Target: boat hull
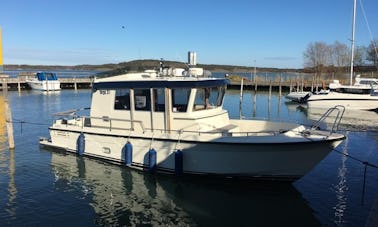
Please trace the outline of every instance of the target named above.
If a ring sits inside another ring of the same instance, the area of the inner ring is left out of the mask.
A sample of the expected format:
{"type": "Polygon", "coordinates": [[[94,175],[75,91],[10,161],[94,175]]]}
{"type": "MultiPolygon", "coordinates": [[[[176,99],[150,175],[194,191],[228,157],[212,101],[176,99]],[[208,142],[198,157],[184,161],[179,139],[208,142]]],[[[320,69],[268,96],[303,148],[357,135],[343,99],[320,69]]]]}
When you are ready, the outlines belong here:
{"type": "Polygon", "coordinates": [[[311,96],[311,92],[290,92],[289,94],[285,96],[285,98],[291,101],[301,103],[307,102],[305,101],[311,96]]]}
{"type": "Polygon", "coordinates": [[[327,109],[337,105],[335,104],[345,106],[346,109],[365,110],[373,110],[378,108],[378,96],[367,94],[350,94],[346,93],[330,92],[331,93],[320,95],[312,95],[307,101],[308,107],[313,108],[322,108],[327,109]]]}
{"type": "MultiPolygon", "coordinates": [[[[294,180],[299,178],[307,173],[316,165],[335,147],[345,138],[339,137],[333,140],[321,141],[284,143],[280,142],[248,143],[242,140],[242,139],[234,142],[230,141],[216,140],[204,142],[195,139],[191,141],[185,140],[180,141],[172,139],[125,136],[84,132],[85,140],[85,150],[84,155],[103,159],[118,163],[124,163],[125,159],[124,147],[128,140],[133,145],[132,160],[131,168],[145,169],[149,169],[149,151],[152,147],[156,152],[156,171],[170,173],[175,173],[176,169],[175,152],[180,149],[183,155],[183,174],[190,174],[213,175],[228,177],[269,178],[290,180],[294,180]]],[[[76,153],[78,153],[77,142],[80,132],[57,130],[50,128],[51,140],[43,140],[39,143],[44,146],[53,147],[76,153]]]]}
{"type": "Polygon", "coordinates": [[[35,90],[48,91],[52,91],[61,90],[60,86],[60,82],[56,80],[51,80],[49,81],[27,81],[27,83],[31,88],[35,90]]]}

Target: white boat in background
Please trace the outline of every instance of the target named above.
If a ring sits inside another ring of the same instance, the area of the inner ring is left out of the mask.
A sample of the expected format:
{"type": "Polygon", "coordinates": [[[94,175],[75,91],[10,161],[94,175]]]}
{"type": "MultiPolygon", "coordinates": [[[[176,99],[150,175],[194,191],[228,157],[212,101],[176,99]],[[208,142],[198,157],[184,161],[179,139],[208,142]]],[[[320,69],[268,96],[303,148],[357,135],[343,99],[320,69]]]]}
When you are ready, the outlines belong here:
{"type": "Polygon", "coordinates": [[[352,84],[353,78],[354,47],[355,22],[356,12],[356,0],[354,0],[352,39],[351,42],[351,52],[350,75],[350,85],[341,85],[337,79],[329,85],[330,92],[317,95],[312,95],[307,98],[306,102],[309,108],[322,108],[327,109],[335,105],[343,105],[347,110],[351,109],[358,110],[378,110],[378,79],[372,78],[362,78],[358,75],[355,79],[355,84],[352,84]]]}
{"type": "MultiPolygon", "coordinates": [[[[308,127],[298,124],[283,122],[273,122],[262,120],[249,120],[229,119],[228,111],[222,108],[228,79],[211,77],[211,73],[195,66],[195,53],[190,52],[189,65],[188,69],[160,67],[160,71],[150,70],[97,79],[93,83],[92,101],[89,116],[79,116],[75,110],[56,114],[57,118],[49,129],[51,138],[40,138],[41,145],[126,165],[132,168],[168,173],[206,175],[227,177],[268,178],[291,180],[299,178],[307,173],[345,139],[344,135],[336,133],[334,129],[323,132],[316,127],[308,127]]],[[[341,111],[335,107],[334,111],[341,111]]]]}
{"type": "Polygon", "coordinates": [[[348,111],[349,109],[356,110],[378,110],[378,95],[375,91],[371,89],[371,94],[365,94],[343,93],[334,91],[330,91],[329,93],[321,95],[313,95],[308,98],[306,102],[309,108],[319,108],[328,109],[336,104],[345,106],[348,111]]]}
{"type": "Polygon", "coordinates": [[[61,89],[60,86],[60,82],[57,77],[55,73],[47,72],[39,72],[33,77],[35,78],[28,78],[27,77],[26,82],[32,89],[44,91],[56,91],[61,89]]]}
{"type": "Polygon", "coordinates": [[[303,91],[304,92],[299,91],[297,92],[291,92],[285,96],[285,98],[291,101],[299,103],[305,103],[307,100],[312,94],[311,92],[307,92],[303,91]]]}
{"type": "Polygon", "coordinates": [[[355,83],[352,85],[344,85],[339,82],[339,80],[335,80],[331,83],[329,85],[330,90],[339,92],[343,93],[360,94],[371,94],[372,90],[377,90],[378,88],[378,79],[374,78],[364,78],[359,76],[361,75],[357,75],[355,78],[355,83]]]}

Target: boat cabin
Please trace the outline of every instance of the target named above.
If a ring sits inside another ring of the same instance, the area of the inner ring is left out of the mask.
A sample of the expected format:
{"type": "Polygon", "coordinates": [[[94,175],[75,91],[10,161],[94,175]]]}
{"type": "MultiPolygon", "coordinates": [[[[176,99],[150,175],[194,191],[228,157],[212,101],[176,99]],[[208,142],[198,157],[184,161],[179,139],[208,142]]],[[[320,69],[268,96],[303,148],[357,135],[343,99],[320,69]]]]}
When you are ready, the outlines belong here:
{"type": "Polygon", "coordinates": [[[47,72],[38,72],[37,74],[36,72],[35,78],[39,81],[54,80],[58,80],[58,79],[55,73],[47,72]]]}
{"type": "Polygon", "coordinates": [[[189,70],[177,69],[178,68],[159,72],[152,70],[148,70],[142,73],[132,73],[100,79],[96,79],[93,85],[92,101],[90,114],[91,118],[90,124],[93,126],[120,128],[142,131],[151,131],[158,130],[169,132],[173,130],[194,131],[210,131],[229,125],[229,119],[227,111],[222,109],[224,97],[228,80],[223,78],[218,78],[208,77],[211,73],[204,71],[200,68],[189,68],[189,70]]]}

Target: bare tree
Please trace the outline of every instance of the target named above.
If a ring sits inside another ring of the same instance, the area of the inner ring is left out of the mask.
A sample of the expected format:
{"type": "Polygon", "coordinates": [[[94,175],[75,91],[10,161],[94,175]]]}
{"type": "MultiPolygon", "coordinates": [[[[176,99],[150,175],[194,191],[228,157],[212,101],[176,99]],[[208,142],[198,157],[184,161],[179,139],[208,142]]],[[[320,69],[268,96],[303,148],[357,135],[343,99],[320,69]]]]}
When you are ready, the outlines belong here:
{"type": "Polygon", "coordinates": [[[364,62],[367,57],[367,48],[364,46],[360,46],[356,47],[354,54],[354,65],[359,66],[361,66],[365,64],[365,62],[364,62]]]}
{"type": "Polygon", "coordinates": [[[376,40],[372,40],[367,49],[367,56],[366,60],[367,60],[373,63],[375,65],[373,66],[378,66],[378,51],[377,47],[378,41],[376,40]]]}
{"type": "Polygon", "coordinates": [[[332,51],[331,51],[333,63],[334,66],[339,67],[347,66],[349,64],[350,60],[350,50],[347,45],[341,43],[337,41],[331,46],[332,51]]]}
{"type": "Polygon", "coordinates": [[[325,66],[330,65],[332,59],[331,54],[331,49],[326,43],[322,42],[317,42],[313,43],[309,43],[304,53],[304,61],[305,67],[312,67],[317,68],[325,66]]]}

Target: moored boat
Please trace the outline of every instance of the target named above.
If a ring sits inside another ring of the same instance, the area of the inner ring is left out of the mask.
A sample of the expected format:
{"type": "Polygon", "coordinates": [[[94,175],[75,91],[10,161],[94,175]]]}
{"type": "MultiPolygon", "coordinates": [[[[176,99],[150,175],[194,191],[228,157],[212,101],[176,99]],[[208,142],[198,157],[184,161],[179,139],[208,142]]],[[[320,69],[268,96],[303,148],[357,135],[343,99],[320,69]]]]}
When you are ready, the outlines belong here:
{"type": "Polygon", "coordinates": [[[35,78],[30,78],[26,79],[26,82],[32,89],[44,91],[56,91],[61,89],[60,86],[60,82],[57,77],[55,73],[47,72],[37,72],[34,77],[35,78]]]}
{"type": "Polygon", "coordinates": [[[310,108],[328,108],[336,104],[345,106],[346,109],[357,110],[378,110],[378,92],[376,92],[378,88],[378,79],[372,78],[361,78],[358,74],[355,79],[355,84],[352,84],[353,77],[354,73],[354,41],[355,29],[356,7],[356,0],[354,0],[353,9],[353,15],[351,47],[350,77],[350,85],[341,85],[337,79],[329,85],[331,92],[321,96],[317,95],[313,95],[308,98],[306,102],[310,108]]]}
{"type": "Polygon", "coordinates": [[[290,180],[297,179],[306,174],[344,139],[344,135],[336,133],[334,129],[325,132],[315,127],[306,127],[295,123],[230,119],[227,110],[222,108],[225,93],[228,82],[226,78],[212,78],[209,72],[197,67],[195,63],[190,62],[187,69],[161,67],[159,71],[152,70],[96,79],[93,84],[92,102],[89,116],[79,116],[75,110],[57,114],[58,118],[49,129],[51,137],[39,140],[42,146],[57,148],[83,155],[104,159],[138,169],[179,174],[193,174],[229,177],[246,177],[269,178],[290,180]],[[73,118],[68,120],[67,115],[73,118]]]}
{"type": "Polygon", "coordinates": [[[285,98],[291,101],[299,103],[304,103],[308,100],[307,99],[313,94],[310,92],[302,91],[304,92],[298,91],[293,91],[286,95],[285,98]]]}

